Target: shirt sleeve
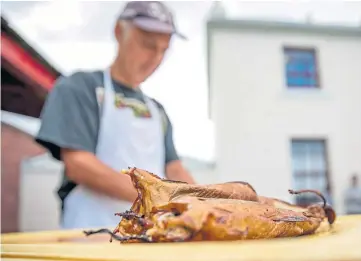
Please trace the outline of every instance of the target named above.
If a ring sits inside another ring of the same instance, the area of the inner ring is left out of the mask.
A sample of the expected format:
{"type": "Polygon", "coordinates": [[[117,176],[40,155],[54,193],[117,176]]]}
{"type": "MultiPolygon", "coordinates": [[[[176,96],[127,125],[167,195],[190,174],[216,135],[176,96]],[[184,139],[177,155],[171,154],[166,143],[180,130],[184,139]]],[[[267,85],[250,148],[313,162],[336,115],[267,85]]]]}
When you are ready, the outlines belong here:
{"type": "Polygon", "coordinates": [[[63,148],[82,150],[95,153],[98,128],[98,116],[99,112],[95,93],[89,84],[81,73],[77,73],[67,77],[63,77],[57,80],[52,90],[48,95],[41,114],[41,127],[35,139],[38,143],[45,147],[52,155],[56,159],[60,160],[60,150],[63,148]]]}

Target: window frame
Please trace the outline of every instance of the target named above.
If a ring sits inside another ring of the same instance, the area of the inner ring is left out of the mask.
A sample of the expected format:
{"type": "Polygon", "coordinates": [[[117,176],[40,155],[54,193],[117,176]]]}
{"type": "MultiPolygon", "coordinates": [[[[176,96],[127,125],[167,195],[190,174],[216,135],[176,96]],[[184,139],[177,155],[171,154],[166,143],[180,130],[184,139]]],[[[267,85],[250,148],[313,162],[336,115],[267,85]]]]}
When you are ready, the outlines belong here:
{"type": "MultiPolygon", "coordinates": [[[[304,171],[296,173],[295,172],[293,168],[293,163],[292,146],[294,142],[301,142],[306,143],[315,142],[322,142],[323,146],[324,154],[323,153],[325,168],[325,175],[326,191],[332,199],[333,193],[331,175],[329,159],[329,146],[327,138],[321,137],[311,137],[313,138],[307,137],[308,138],[300,137],[292,137],[289,141],[290,150],[291,166],[291,176],[293,181],[298,176],[312,176],[314,171],[312,169],[309,173],[309,171],[304,171]]],[[[298,203],[297,202],[297,195],[294,199],[294,202],[298,203]]]]}
{"type": "Polygon", "coordinates": [[[314,89],[321,89],[321,84],[320,69],[318,55],[319,57],[319,52],[317,48],[315,47],[308,47],[304,46],[304,47],[288,45],[284,45],[283,48],[283,57],[284,65],[283,63],[284,68],[283,73],[284,71],[285,86],[286,84],[287,89],[307,89],[305,90],[314,89]],[[304,52],[311,53],[313,57],[315,70],[315,78],[316,84],[314,85],[289,85],[288,83],[288,79],[287,62],[284,60],[289,57],[287,56],[287,52],[293,52],[291,51],[300,52],[304,52]]]}

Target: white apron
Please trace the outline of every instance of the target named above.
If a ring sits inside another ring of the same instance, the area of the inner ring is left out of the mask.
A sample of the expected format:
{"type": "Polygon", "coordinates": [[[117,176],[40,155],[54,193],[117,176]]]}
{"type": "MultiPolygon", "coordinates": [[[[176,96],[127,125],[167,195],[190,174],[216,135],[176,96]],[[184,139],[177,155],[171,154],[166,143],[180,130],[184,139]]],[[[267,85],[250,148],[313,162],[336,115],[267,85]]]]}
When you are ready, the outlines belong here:
{"type": "MultiPolygon", "coordinates": [[[[161,115],[159,110],[154,102],[145,96],[145,100],[152,116],[149,118],[141,118],[135,116],[132,109],[127,107],[119,108],[115,107],[115,94],[109,70],[104,71],[104,98],[101,111],[100,121],[100,125],[96,155],[98,159],[115,170],[121,175],[120,171],[129,167],[136,167],[144,169],[154,173],[161,177],[165,177],[164,170],[165,155],[164,148],[164,138],[161,115]]],[[[69,194],[66,198],[64,202],[63,222],[62,227],[65,229],[72,229],[102,227],[113,227],[117,225],[120,218],[113,214],[119,212],[123,212],[130,209],[132,203],[111,198],[91,190],[81,185],[77,185],[69,194]]]]}

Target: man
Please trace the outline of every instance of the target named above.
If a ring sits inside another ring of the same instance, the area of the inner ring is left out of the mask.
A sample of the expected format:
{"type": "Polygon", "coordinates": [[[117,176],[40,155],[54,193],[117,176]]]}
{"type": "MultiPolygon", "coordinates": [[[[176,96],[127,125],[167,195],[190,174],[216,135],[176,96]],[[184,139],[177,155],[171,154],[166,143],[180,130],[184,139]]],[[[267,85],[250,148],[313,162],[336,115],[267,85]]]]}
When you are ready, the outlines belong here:
{"type": "Polygon", "coordinates": [[[162,106],[142,93],[139,87],[160,65],[173,35],[184,37],[177,32],[170,12],[161,2],[128,2],[117,21],[114,32],[118,45],[118,53],[112,65],[103,71],[85,72],[77,72],[69,76],[58,79],[44,106],[42,114],[42,124],[36,140],[50,151],[55,159],[64,161],[65,171],[64,179],[58,193],[62,203],[62,225],[65,229],[113,226],[119,221],[114,213],[128,210],[137,195],[129,177],[119,173],[122,169],[134,166],[150,171],[160,176],[170,179],[194,183],[192,178],[182,165],[174,148],[171,124],[162,106]]]}
{"type": "Polygon", "coordinates": [[[346,190],[345,197],[345,206],[346,214],[361,214],[361,188],[358,183],[358,177],[355,173],[351,178],[351,186],[346,190]]]}

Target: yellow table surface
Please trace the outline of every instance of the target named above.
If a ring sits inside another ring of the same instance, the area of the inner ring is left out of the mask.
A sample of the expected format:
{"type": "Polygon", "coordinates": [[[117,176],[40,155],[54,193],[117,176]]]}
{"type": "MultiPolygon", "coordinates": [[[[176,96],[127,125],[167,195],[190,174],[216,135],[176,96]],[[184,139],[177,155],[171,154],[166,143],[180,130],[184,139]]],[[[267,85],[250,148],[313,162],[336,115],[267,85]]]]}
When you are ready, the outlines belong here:
{"type": "Polygon", "coordinates": [[[35,261],[50,260],[89,260],[148,261],[162,261],[179,260],[190,261],[194,260],[201,261],[223,260],[236,261],[284,261],[346,261],[361,260],[361,215],[339,217],[331,229],[324,223],[316,235],[293,238],[223,242],[166,243],[157,243],[149,244],[145,243],[121,244],[117,242],[109,243],[109,235],[99,235],[86,238],[81,230],[67,231],[54,231],[27,233],[2,234],[1,260],[16,261],[31,260],[35,261]]]}

